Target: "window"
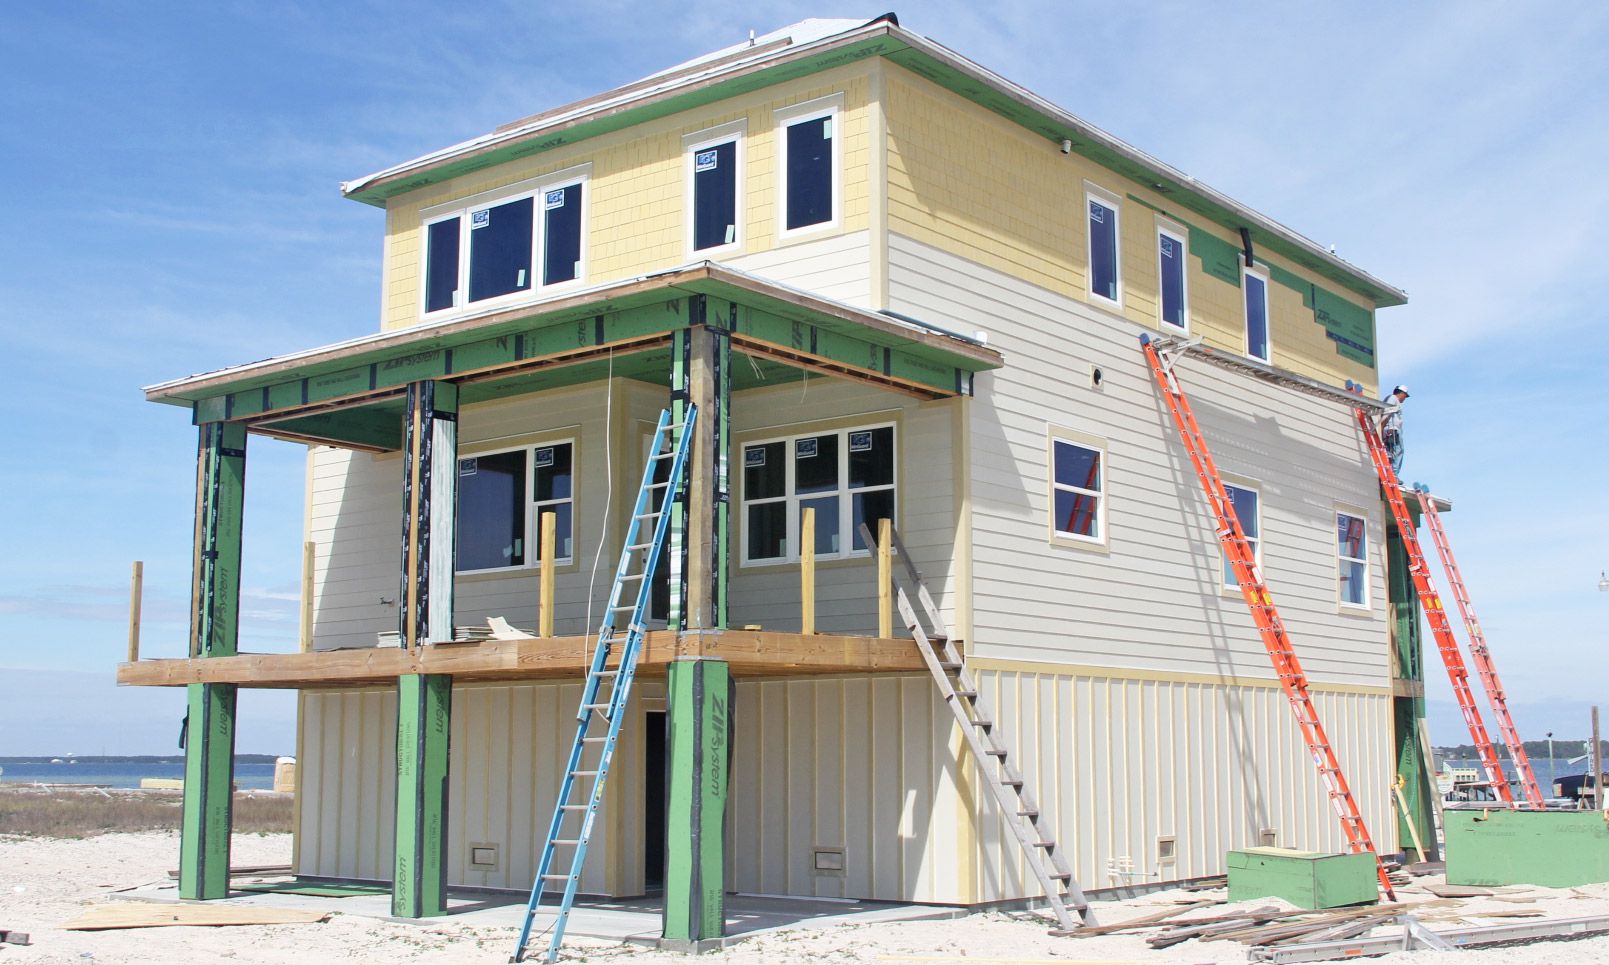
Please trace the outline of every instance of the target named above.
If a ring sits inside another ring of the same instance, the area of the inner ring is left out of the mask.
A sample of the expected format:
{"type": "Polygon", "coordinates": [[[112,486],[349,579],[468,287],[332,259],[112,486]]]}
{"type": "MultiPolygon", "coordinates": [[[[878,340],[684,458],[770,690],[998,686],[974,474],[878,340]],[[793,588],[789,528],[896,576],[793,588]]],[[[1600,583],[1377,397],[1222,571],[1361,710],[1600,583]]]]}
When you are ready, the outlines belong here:
{"type": "Polygon", "coordinates": [[[741,158],[739,136],[742,131],[728,128],[717,134],[706,133],[703,138],[690,144],[688,150],[689,172],[690,231],[691,251],[699,252],[739,243],[739,191],[741,158]]]}
{"type": "Polygon", "coordinates": [[[818,558],[862,554],[868,549],[858,530],[863,522],[875,532],[878,519],[895,517],[895,477],[894,426],[886,425],[795,436],[747,444],[743,447],[744,562],[778,562],[797,559],[803,508],[815,509],[815,550],[818,558]]]}
{"type": "Polygon", "coordinates": [[[1368,578],[1366,522],[1363,518],[1342,512],[1337,512],[1338,591],[1340,603],[1345,606],[1368,607],[1368,578]]]}
{"type": "Polygon", "coordinates": [[[1086,196],[1089,249],[1089,283],[1092,296],[1114,303],[1119,303],[1119,279],[1118,209],[1117,202],[1108,196],[1088,192],[1086,196]]]}
{"type": "Polygon", "coordinates": [[[1056,536],[1091,542],[1104,542],[1104,452],[1099,448],[1054,437],[1051,441],[1052,455],[1052,527],[1056,536]]]}
{"type": "Polygon", "coordinates": [[[1245,297],[1246,351],[1250,357],[1266,362],[1272,361],[1269,343],[1268,279],[1259,269],[1243,268],[1243,285],[1245,297]]]}
{"type": "Polygon", "coordinates": [[[523,567],[540,562],[540,518],[547,511],[556,515],[556,562],[567,563],[573,559],[573,442],[560,442],[464,457],[458,460],[457,572],[467,572],[523,567]]]}
{"type": "Polygon", "coordinates": [[[837,140],[838,98],[834,97],[830,106],[794,108],[784,117],[780,136],[783,213],[780,223],[782,234],[835,222],[838,173],[837,140]]]}
{"type": "Polygon", "coordinates": [[[424,313],[428,314],[511,298],[535,289],[578,280],[582,273],[583,194],[586,178],[583,173],[493,198],[482,198],[455,210],[439,213],[425,221],[424,313]]]}
{"type": "Polygon", "coordinates": [[[1157,236],[1158,251],[1159,313],[1161,323],[1184,332],[1188,330],[1186,290],[1186,240],[1183,232],[1159,225],[1157,236]]]}
{"type": "MultiPolygon", "coordinates": [[[[1224,487],[1233,507],[1238,521],[1251,549],[1254,560],[1261,566],[1260,511],[1260,496],[1256,489],[1225,483],[1224,487]]],[[[1223,562],[1223,579],[1225,589],[1238,590],[1240,583],[1227,556],[1223,562]]]]}

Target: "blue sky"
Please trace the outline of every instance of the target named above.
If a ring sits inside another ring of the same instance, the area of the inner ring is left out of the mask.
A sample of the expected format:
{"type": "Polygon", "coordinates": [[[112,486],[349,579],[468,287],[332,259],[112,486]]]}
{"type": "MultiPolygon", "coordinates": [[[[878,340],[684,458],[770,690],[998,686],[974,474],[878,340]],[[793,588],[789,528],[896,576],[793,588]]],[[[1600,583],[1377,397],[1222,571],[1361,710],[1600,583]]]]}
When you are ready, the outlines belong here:
{"type": "MultiPolygon", "coordinates": [[[[0,38],[0,207],[9,228],[0,263],[0,334],[12,400],[0,465],[6,552],[0,554],[0,754],[171,752],[183,706],[179,692],[115,688],[110,670],[123,652],[129,561],[147,561],[146,654],[181,655],[186,632],[194,434],[183,411],[143,403],[141,385],[369,332],[378,326],[381,211],[339,198],[337,183],[806,16],[872,17],[884,11],[787,2],[605,3],[584,4],[14,3],[0,38]]],[[[1457,502],[1448,524],[1525,736],[1585,733],[1587,704],[1609,694],[1609,598],[1595,583],[1609,562],[1602,295],[1609,184],[1600,174],[1609,144],[1609,69],[1596,46],[1609,32],[1609,12],[1588,4],[1275,5],[930,3],[897,7],[902,21],[1287,224],[1410,292],[1411,304],[1379,316],[1383,379],[1411,384],[1407,478],[1425,481],[1457,502]]],[[[257,439],[249,459],[242,648],[291,649],[296,636],[303,450],[257,439]]],[[[292,749],[294,702],[284,693],[243,692],[239,749],[282,754],[292,749]]],[[[1432,727],[1438,742],[1464,741],[1443,674],[1431,658],[1432,727]]]]}

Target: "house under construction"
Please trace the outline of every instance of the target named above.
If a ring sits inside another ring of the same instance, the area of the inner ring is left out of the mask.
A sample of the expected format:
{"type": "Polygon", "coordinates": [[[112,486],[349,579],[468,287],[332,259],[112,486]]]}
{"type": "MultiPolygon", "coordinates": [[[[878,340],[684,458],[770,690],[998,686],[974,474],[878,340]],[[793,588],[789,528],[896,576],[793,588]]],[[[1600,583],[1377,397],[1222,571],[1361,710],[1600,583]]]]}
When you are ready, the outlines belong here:
{"type": "Polygon", "coordinates": [[[616,609],[620,632],[640,626],[633,689],[610,719],[612,762],[573,890],[594,897],[664,894],[666,938],[697,943],[721,935],[721,894],[737,892],[973,905],[1040,896],[1047,876],[1069,892],[1222,874],[1228,849],[1270,843],[1328,853],[1356,845],[1304,727],[1247,580],[1265,580],[1357,817],[1381,853],[1406,845],[1388,798],[1399,775],[1418,827],[1431,827],[1415,588],[1368,443],[1379,386],[1375,310],[1404,303],[1405,294],[1287,228],[889,18],[806,21],[342,185],[347,198],[386,209],[381,323],[376,334],[148,387],[147,398],[188,408],[199,431],[194,627],[189,658],[124,663],[121,683],[188,687],[189,735],[181,888],[188,898],[226,894],[235,692],[246,686],[300,691],[295,873],[311,878],[392,883],[397,915],[442,915],[450,887],[529,891],[555,838],[549,823],[575,773],[576,724],[599,700],[593,638],[616,609]],[[240,528],[248,438],[307,445],[305,628],[282,654],[236,653],[240,528]],[[1184,388],[1218,491],[1183,445],[1169,379],[1184,388]],[[642,607],[625,615],[615,561],[654,557],[642,607]],[[1002,815],[1001,780],[1028,814],[1002,815]]]}

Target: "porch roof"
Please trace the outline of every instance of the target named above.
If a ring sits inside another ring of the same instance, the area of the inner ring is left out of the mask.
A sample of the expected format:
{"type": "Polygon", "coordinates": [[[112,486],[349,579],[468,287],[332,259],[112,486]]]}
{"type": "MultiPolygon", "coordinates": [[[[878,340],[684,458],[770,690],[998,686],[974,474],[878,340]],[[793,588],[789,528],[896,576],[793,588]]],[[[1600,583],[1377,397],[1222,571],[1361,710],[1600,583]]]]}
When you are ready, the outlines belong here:
{"type": "MultiPolygon", "coordinates": [[[[433,378],[459,384],[465,404],[604,378],[612,365],[615,376],[657,380],[668,361],[667,345],[673,331],[700,323],[730,330],[734,351],[764,362],[772,372],[815,371],[871,383],[928,398],[969,394],[974,373],[1003,366],[1002,354],[978,340],[909,318],[864,310],[708,261],[510,308],[376,334],[145,387],[147,400],[192,407],[195,422],[237,421],[260,433],[379,450],[396,448],[400,438],[401,395],[409,382],[433,378]]],[[[767,376],[758,364],[734,367],[734,377],[767,376]]]]}

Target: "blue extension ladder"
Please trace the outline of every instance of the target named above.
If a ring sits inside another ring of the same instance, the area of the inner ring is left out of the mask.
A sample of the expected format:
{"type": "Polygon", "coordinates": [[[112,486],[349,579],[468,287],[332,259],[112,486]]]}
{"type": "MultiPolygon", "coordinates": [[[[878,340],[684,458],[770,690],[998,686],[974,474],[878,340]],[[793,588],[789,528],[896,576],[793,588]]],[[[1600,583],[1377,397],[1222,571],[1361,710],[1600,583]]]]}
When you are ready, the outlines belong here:
{"type": "Polygon", "coordinates": [[[645,631],[644,620],[650,604],[654,571],[669,528],[671,498],[683,479],[697,408],[689,405],[683,424],[673,424],[668,410],[661,413],[602,622],[577,715],[577,729],[512,962],[523,962],[535,915],[550,884],[563,889],[546,956],[548,963],[556,960],[583,869],[587,849],[626,708],[645,631]],[[630,613],[615,669],[606,667],[616,647],[616,616],[630,613]],[[561,848],[572,849],[569,873],[552,873],[556,851],[561,848]],[[654,483],[655,469],[666,459],[672,460],[668,480],[654,483]],[[578,814],[582,820],[579,829],[564,837],[566,820],[578,814]],[[588,736],[595,718],[608,726],[606,736],[588,736]],[[653,520],[652,538],[639,542],[643,522],[653,520]],[[594,763],[583,763],[583,756],[590,747],[602,752],[594,763]],[[633,603],[620,602],[629,584],[635,584],[633,603]],[[657,511],[654,507],[654,491],[665,490],[657,511]],[[633,572],[632,563],[641,552],[641,568],[633,572]],[[667,436],[675,433],[675,444],[667,450],[667,436]]]}

